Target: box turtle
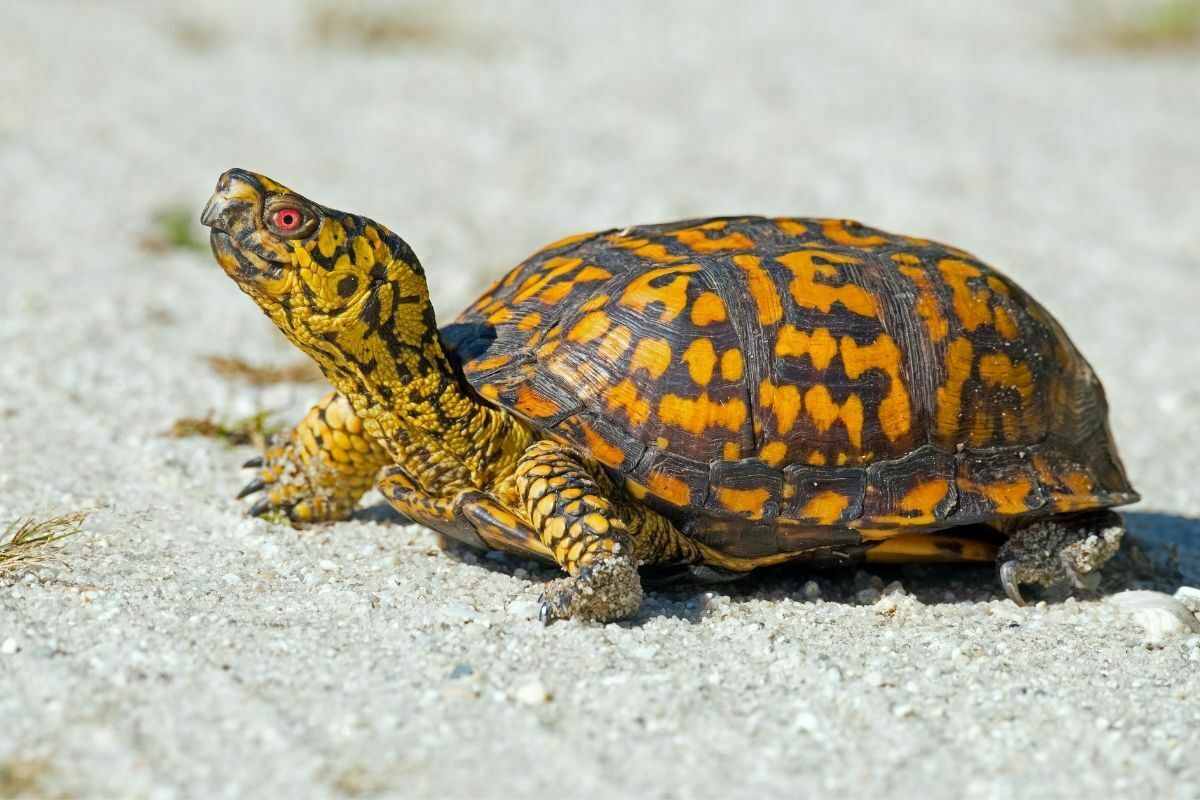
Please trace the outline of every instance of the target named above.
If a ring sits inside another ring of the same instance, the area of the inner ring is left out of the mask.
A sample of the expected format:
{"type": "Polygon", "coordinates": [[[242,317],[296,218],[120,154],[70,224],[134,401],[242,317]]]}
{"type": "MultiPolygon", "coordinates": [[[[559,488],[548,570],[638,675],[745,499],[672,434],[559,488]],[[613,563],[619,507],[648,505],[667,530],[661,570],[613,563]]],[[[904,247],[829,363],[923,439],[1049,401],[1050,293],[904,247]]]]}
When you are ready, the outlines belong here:
{"type": "Polygon", "coordinates": [[[1021,585],[1090,587],[1119,544],[1123,523],[1109,508],[1136,500],[1111,439],[1102,385],[1057,322],[1011,280],[959,249],[838,219],[714,218],[574,235],[549,245],[509,272],[449,326],[437,328],[424,269],[405,241],[373,220],[324,207],[261,175],[235,169],[224,173],[202,216],[217,262],[294,343],[317,362],[335,389],[248,466],[258,473],[240,496],[262,492],[251,513],[279,510],[296,523],[344,519],[373,484],[400,513],[459,541],[554,562],[567,572],[542,594],[542,618],[621,619],[639,608],[643,578],[720,580],[783,561],[818,566],[900,561],[997,562],[1002,587],[1019,603],[1021,585]]]}

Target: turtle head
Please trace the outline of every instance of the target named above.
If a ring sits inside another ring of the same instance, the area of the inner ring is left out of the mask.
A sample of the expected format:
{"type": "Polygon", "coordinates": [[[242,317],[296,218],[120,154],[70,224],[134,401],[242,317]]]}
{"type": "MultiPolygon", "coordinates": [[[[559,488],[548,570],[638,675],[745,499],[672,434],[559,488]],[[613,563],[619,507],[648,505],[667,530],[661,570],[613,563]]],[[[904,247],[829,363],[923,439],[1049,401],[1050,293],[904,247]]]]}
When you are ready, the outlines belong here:
{"type": "Polygon", "coordinates": [[[329,376],[332,368],[371,361],[372,350],[382,342],[418,344],[436,331],[423,270],[409,246],[391,231],[367,218],[321,206],[265,176],[235,168],[223,173],[200,218],[211,229],[210,242],[216,261],[296,345],[315,358],[329,376]]]}

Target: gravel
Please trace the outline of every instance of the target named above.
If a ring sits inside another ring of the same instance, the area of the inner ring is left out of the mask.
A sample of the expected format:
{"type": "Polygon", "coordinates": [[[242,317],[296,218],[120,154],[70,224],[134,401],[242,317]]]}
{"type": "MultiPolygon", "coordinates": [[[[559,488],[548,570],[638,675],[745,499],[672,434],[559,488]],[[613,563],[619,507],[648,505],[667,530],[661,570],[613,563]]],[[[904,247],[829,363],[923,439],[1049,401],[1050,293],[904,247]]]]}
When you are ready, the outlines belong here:
{"type": "Polygon", "coordinates": [[[369,214],[397,229],[423,258],[443,321],[527,253],[570,232],[720,212],[842,216],[967,247],[1006,271],[1059,316],[1107,384],[1116,438],[1144,502],[1127,513],[1131,533],[1101,592],[1158,591],[1179,610],[1200,584],[1200,314],[1200,140],[1194,52],[1113,50],[1082,35],[1078,4],[813,3],[391,4],[295,2],[113,3],[0,3],[0,205],[5,223],[0,299],[0,521],[93,508],[81,534],[55,544],[66,564],[0,580],[0,794],[173,797],[312,796],[1198,796],[1200,787],[1200,633],[1154,636],[1114,602],[1083,599],[1019,608],[1005,600],[990,569],[903,568],[835,574],[776,569],[741,584],[649,593],[637,618],[623,624],[537,623],[537,596],[554,571],[517,559],[440,545],[429,531],[397,524],[375,496],[354,521],[299,532],[245,516],[234,498],[253,448],[163,435],[181,417],[297,419],[322,388],[296,383],[256,386],[211,370],[206,355],[287,367],[299,357],[202,250],[171,245],[203,233],[193,221],[221,171],[239,165],[279,178],[324,203],[369,214]]]}

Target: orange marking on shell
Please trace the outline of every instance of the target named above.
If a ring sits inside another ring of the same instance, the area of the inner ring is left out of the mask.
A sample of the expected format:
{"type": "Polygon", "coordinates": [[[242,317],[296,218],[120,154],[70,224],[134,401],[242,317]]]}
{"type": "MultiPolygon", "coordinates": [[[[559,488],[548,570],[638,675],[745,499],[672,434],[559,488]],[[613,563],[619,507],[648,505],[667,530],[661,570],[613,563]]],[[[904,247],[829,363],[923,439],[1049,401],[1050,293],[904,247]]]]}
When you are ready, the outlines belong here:
{"type": "Polygon", "coordinates": [[[734,348],[724,352],[721,356],[720,362],[722,378],[728,381],[737,381],[742,379],[744,371],[744,364],[741,350],[734,348]]]}
{"type": "Polygon", "coordinates": [[[686,506],[690,501],[691,492],[687,483],[681,479],[657,472],[648,475],[647,486],[655,495],[678,506],[686,506]]]}
{"type": "Polygon", "coordinates": [[[706,326],[710,324],[724,322],[727,318],[727,313],[725,305],[721,299],[715,292],[705,291],[698,296],[691,307],[691,321],[698,326],[706,326]]]}
{"type": "Polygon", "coordinates": [[[523,316],[517,324],[518,330],[525,331],[531,330],[540,324],[542,318],[540,313],[534,312],[523,316]]]}
{"type": "Polygon", "coordinates": [[[694,264],[675,267],[667,267],[648,271],[640,275],[631,282],[621,295],[620,304],[644,314],[651,303],[659,303],[663,306],[659,318],[660,322],[671,322],[688,306],[687,292],[691,279],[689,274],[698,271],[700,267],[694,264]],[[676,276],[664,286],[651,285],[655,281],[671,274],[676,276]]]}
{"type": "Polygon", "coordinates": [[[511,362],[512,358],[510,355],[502,354],[475,361],[470,364],[473,371],[483,372],[503,366],[511,362]]]}
{"type": "Polygon", "coordinates": [[[492,384],[485,384],[479,387],[478,391],[481,396],[491,401],[497,401],[499,397],[499,391],[497,386],[492,384]]]}
{"type": "Polygon", "coordinates": [[[853,220],[838,220],[828,219],[821,221],[822,234],[825,238],[838,244],[856,247],[868,247],[881,245],[890,242],[887,238],[877,234],[857,235],[850,230],[860,224],[853,220]]]}
{"type": "Polygon", "coordinates": [[[970,278],[977,278],[983,274],[981,270],[963,261],[955,259],[944,259],[937,265],[947,285],[951,288],[956,315],[966,331],[971,332],[981,325],[990,323],[994,320],[988,303],[989,291],[985,289],[972,289],[967,282],[970,278]]]}
{"type": "Polygon", "coordinates": [[[688,366],[689,374],[694,383],[700,386],[707,386],[711,381],[717,360],[714,348],[710,339],[706,338],[696,338],[688,347],[682,355],[682,359],[688,366]]]}
{"type": "Polygon", "coordinates": [[[626,378],[614,386],[606,393],[607,405],[610,410],[624,410],[630,424],[634,427],[640,427],[649,418],[650,408],[650,401],[639,397],[636,384],[630,379],[626,378]]]}
{"type": "Polygon", "coordinates": [[[647,487],[637,482],[630,478],[626,478],[625,483],[625,489],[634,499],[641,500],[645,498],[648,492],[647,487]]]}
{"type": "Polygon", "coordinates": [[[1011,289],[1005,282],[995,275],[988,275],[987,282],[990,288],[994,291],[1005,296],[1011,296],[1011,289]]]}
{"type": "Polygon", "coordinates": [[[916,256],[910,253],[895,253],[890,256],[893,261],[901,264],[912,265],[916,265],[921,263],[920,259],[916,256]]]}
{"type": "Polygon", "coordinates": [[[886,334],[881,334],[872,344],[859,346],[849,335],[841,339],[841,357],[848,379],[858,380],[866,370],[879,369],[889,377],[890,387],[887,395],[880,401],[878,413],[882,431],[893,442],[911,430],[911,407],[908,393],[901,376],[901,355],[892,338],[886,334]]]}
{"type": "Polygon", "coordinates": [[[584,344],[602,336],[612,327],[612,321],[604,311],[594,311],[584,316],[570,331],[567,338],[574,342],[584,344]]]}
{"type": "Polygon", "coordinates": [[[774,221],[778,229],[786,235],[797,236],[802,236],[808,232],[808,227],[804,224],[794,219],[782,218],[777,218],[774,221]]]}
{"type": "MultiPolygon", "coordinates": [[[[949,323],[942,314],[939,299],[924,269],[913,266],[901,266],[898,270],[913,282],[917,290],[917,299],[916,310],[923,320],[930,334],[931,339],[935,342],[941,341],[949,333],[949,323]]],[[[892,259],[898,259],[902,254],[894,254],[892,259]]],[[[909,257],[916,261],[915,257],[909,257]]]]}
{"type": "Polygon", "coordinates": [[[551,243],[543,247],[533,255],[536,255],[583,241],[595,235],[596,234],[592,232],[568,236],[551,243]]]}
{"type": "Polygon", "coordinates": [[[625,458],[623,451],[618,447],[610,442],[586,423],[581,422],[579,426],[584,436],[586,445],[591,455],[598,461],[610,467],[618,467],[624,462],[625,458]]]}
{"type": "Polygon", "coordinates": [[[948,495],[950,487],[949,482],[942,480],[928,480],[919,482],[908,491],[900,501],[897,509],[900,513],[893,516],[887,516],[876,519],[874,523],[897,524],[907,526],[929,524],[936,520],[935,509],[948,495]]]}
{"type": "Polygon", "coordinates": [[[587,312],[599,309],[606,305],[610,298],[608,294],[599,294],[590,298],[579,306],[579,311],[583,312],[587,312]]]}
{"type": "Polygon", "coordinates": [[[544,303],[550,305],[560,302],[570,294],[578,284],[607,280],[613,276],[610,272],[594,265],[588,265],[577,273],[569,280],[552,283],[540,292],[538,299],[544,303]]]}
{"type": "Polygon", "coordinates": [[[664,450],[668,449],[669,445],[669,441],[663,436],[656,437],[656,445],[660,450],[664,450]]]}
{"type": "Polygon", "coordinates": [[[694,228],[680,231],[671,234],[680,242],[693,251],[699,253],[706,253],[750,249],[754,247],[753,241],[743,234],[738,232],[734,232],[718,238],[709,239],[701,228],[694,228]]]}
{"type": "Polygon", "coordinates": [[[741,451],[739,446],[736,442],[728,441],[724,443],[722,450],[722,456],[724,460],[729,461],[737,460],[741,458],[741,451]]]}
{"type": "Polygon", "coordinates": [[[604,337],[597,346],[597,354],[611,362],[616,362],[630,346],[632,341],[632,332],[628,327],[619,325],[611,329],[604,337]]]}
{"type": "Polygon", "coordinates": [[[994,323],[997,331],[1001,336],[1010,341],[1016,341],[1020,334],[1019,329],[1015,321],[1009,312],[1002,306],[993,307],[994,323]]]}
{"type": "Polygon", "coordinates": [[[787,455],[788,447],[786,443],[781,441],[773,441],[764,445],[760,450],[759,457],[763,462],[773,467],[777,467],[782,464],[787,455]]]}
{"type": "Polygon", "coordinates": [[[801,357],[807,355],[811,358],[814,368],[821,370],[827,370],[838,351],[838,343],[826,328],[818,328],[811,332],[799,330],[791,324],[786,324],[780,330],[776,340],[775,353],[776,357],[801,357]]]}
{"type": "Polygon", "coordinates": [[[790,270],[795,277],[788,286],[793,299],[801,307],[817,309],[827,314],[834,303],[840,303],[848,310],[861,316],[877,317],[878,312],[874,298],[860,286],[850,283],[837,286],[817,282],[817,277],[830,278],[838,277],[840,273],[835,265],[862,264],[861,260],[848,255],[817,250],[802,250],[778,256],[776,260],[790,270]],[[817,258],[833,263],[816,263],[817,258]]]}
{"type": "Polygon", "coordinates": [[[571,259],[555,257],[546,261],[542,266],[540,271],[530,276],[522,285],[518,293],[512,300],[512,304],[516,305],[532,297],[537,294],[554,280],[572,271],[582,263],[582,259],[577,258],[571,259]]]}
{"type": "Polygon", "coordinates": [[[511,320],[512,318],[511,308],[503,307],[497,310],[489,316],[487,320],[489,324],[494,325],[502,324],[511,320]]]}
{"type": "Polygon", "coordinates": [[[748,254],[740,254],[732,257],[731,262],[746,274],[749,293],[755,304],[760,324],[766,326],[776,324],[782,317],[783,313],[781,301],[775,285],[769,275],[761,266],[761,258],[748,254]]]}
{"type": "Polygon", "coordinates": [[[939,435],[944,439],[950,439],[956,437],[960,428],[963,388],[970,376],[973,366],[973,347],[969,339],[959,338],[951,342],[947,350],[946,359],[946,382],[936,391],[936,412],[935,427],[939,435]]]}
{"type": "Polygon", "coordinates": [[[619,248],[631,250],[637,256],[662,263],[675,263],[684,260],[683,256],[670,254],[662,244],[652,244],[647,238],[634,238],[626,236],[615,235],[609,237],[609,242],[619,248]]]}
{"type": "Polygon", "coordinates": [[[717,488],[716,496],[721,505],[730,510],[745,515],[751,520],[758,520],[762,518],[765,503],[770,499],[770,492],[763,488],[742,490],[729,488],[717,488]]]}
{"type": "Polygon", "coordinates": [[[849,505],[849,498],[835,491],[825,490],[812,496],[799,511],[799,518],[821,525],[830,525],[838,521],[849,505]]]}
{"type": "Polygon", "coordinates": [[[525,385],[521,385],[517,388],[514,406],[518,411],[532,418],[544,418],[552,416],[558,412],[559,408],[557,404],[525,385]]]}
{"type": "Polygon", "coordinates": [[[827,459],[825,455],[818,451],[813,451],[807,458],[805,463],[815,466],[823,466],[827,464],[827,459]]]}
{"type": "Polygon", "coordinates": [[[672,354],[670,346],[664,339],[645,338],[638,341],[629,365],[630,374],[634,374],[639,369],[644,369],[651,378],[657,379],[665,372],[670,362],[672,354]]]}
{"type": "Polygon", "coordinates": [[[804,408],[819,433],[823,433],[830,429],[834,423],[840,420],[846,428],[847,435],[854,449],[861,449],[863,421],[864,417],[863,405],[857,394],[852,394],[840,405],[834,401],[828,389],[823,385],[819,384],[809,388],[804,397],[804,408]]]}
{"type": "Polygon", "coordinates": [[[682,397],[672,394],[665,395],[659,403],[658,416],[666,424],[673,425],[694,434],[699,434],[710,427],[722,427],[736,433],[746,421],[746,406],[744,401],[737,398],[722,402],[713,400],[705,393],[695,398],[682,397]]]}
{"type": "Polygon", "coordinates": [[[1032,488],[1032,483],[1027,477],[1021,477],[1009,482],[1001,482],[986,484],[975,484],[974,488],[986,497],[993,505],[998,514],[1018,514],[1029,510],[1027,498],[1032,488]]]}
{"type": "Polygon", "coordinates": [[[779,385],[774,384],[768,380],[764,380],[760,383],[759,392],[759,403],[762,408],[773,411],[776,421],[776,430],[779,435],[785,435],[790,432],[801,410],[801,397],[798,387],[789,384],[779,385]]]}

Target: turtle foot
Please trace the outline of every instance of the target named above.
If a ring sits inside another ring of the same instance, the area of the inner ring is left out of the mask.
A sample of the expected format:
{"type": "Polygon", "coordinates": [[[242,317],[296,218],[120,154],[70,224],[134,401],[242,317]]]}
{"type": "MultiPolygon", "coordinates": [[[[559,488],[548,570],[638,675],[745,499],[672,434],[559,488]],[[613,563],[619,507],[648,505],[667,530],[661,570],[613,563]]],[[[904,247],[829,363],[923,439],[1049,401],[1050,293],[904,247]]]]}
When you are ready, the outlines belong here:
{"type": "Polygon", "coordinates": [[[573,577],[556,580],[549,584],[540,599],[541,607],[539,619],[547,625],[558,619],[572,618],[608,622],[624,619],[634,614],[640,605],[643,593],[637,566],[633,560],[624,556],[611,556],[584,567],[573,577]]]}
{"type": "Polygon", "coordinates": [[[1118,550],[1125,530],[1123,522],[1115,512],[1104,510],[1052,517],[1031,523],[1013,533],[1000,549],[997,556],[998,578],[1007,596],[1018,605],[1027,604],[1020,587],[1034,585],[1046,592],[1070,594],[1076,590],[1095,591],[1100,581],[1100,569],[1118,550]]]}

